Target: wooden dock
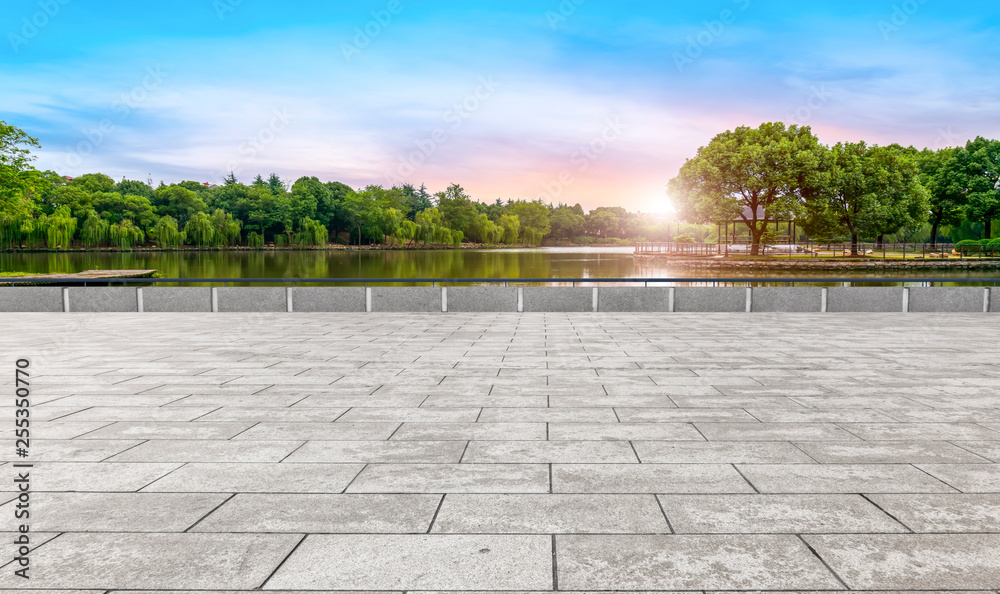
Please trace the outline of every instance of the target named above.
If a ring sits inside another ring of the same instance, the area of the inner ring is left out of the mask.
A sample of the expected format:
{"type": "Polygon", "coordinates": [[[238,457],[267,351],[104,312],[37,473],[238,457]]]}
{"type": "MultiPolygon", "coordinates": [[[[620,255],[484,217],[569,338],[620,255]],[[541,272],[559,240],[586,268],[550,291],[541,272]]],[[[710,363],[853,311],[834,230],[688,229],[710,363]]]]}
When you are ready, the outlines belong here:
{"type": "Polygon", "coordinates": [[[73,284],[94,282],[94,284],[109,283],[119,279],[142,278],[150,278],[158,271],[154,270],[94,270],[78,273],[62,273],[39,275],[32,275],[20,277],[0,277],[0,285],[23,284],[57,284],[61,281],[73,281],[73,284]]]}

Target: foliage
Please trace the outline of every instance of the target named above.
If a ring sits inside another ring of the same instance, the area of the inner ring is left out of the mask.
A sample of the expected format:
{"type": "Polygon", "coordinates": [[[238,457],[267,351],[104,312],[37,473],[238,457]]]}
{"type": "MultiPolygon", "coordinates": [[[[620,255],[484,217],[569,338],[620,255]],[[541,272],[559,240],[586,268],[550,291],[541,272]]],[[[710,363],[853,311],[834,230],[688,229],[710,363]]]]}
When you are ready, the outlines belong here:
{"type": "Polygon", "coordinates": [[[47,247],[50,249],[68,249],[70,245],[77,226],[77,219],[70,216],[70,209],[63,207],[50,215],[43,215],[39,220],[39,225],[45,234],[47,247]]]}
{"type": "Polygon", "coordinates": [[[96,211],[89,210],[81,230],[81,238],[85,246],[89,248],[100,246],[109,240],[110,228],[110,223],[100,217],[96,211]]]}
{"type": "Polygon", "coordinates": [[[693,236],[684,234],[677,236],[674,240],[675,243],[690,244],[695,244],[695,239],[693,236]]]}
{"type": "Polygon", "coordinates": [[[177,220],[169,216],[163,216],[157,223],[151,233],[151,237],[155,238],[156,245],[162,249],[176,248],[183,244],[186,238],[186,234],[179,230],[179,224],[177,220]]]}
{"type": "Polygon", "coordinates": [[[211,247],[216,245],[216,229],[211,217],[203,212],[199,212],[192,216],[185,226],[184,231],[186,238],[199,247],[211,247]]]}
{"type": "Polygon", "coordinates": [[[145,240],[145,232],[141,229],[135,226],[131,220],[126,219],[118,223],[111,225],[109,231],[109,238],[112,243],[121,249],[127,251],[131,250],[133,246],[140,244],[145,240]]]}
{"type": "Polygon", "coordinates": [[[250,232],[247,239],[248,243],[248,247],[252,249],[260,249],[264,247],[264,239],[262,235],[256,232],[250,232]]]}

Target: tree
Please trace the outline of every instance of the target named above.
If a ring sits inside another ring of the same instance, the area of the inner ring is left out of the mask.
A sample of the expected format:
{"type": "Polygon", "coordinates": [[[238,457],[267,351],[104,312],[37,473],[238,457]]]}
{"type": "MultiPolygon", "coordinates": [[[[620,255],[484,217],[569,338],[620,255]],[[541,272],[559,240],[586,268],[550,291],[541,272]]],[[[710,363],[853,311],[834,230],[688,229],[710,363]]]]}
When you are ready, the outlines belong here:
{"type": "Polygon", "coordinates": [[[857,255],[860,236],[878,237],[895,232],[903,227],[925,223],[929,207],[926,191],[920,183],[919,168],[902,147],[895,145],[886,147],[872,146],[861,143],[840,143],[830,149],[822,165],[826,186],[820,193],[821,198],[809,203],[810,216],[805,226],[806,230],[814,234],[820,229],[845,232],[851,237],[852,255],[857,255]]]}
{"type": "Polygon", "coordinates": [[[30,164],[34,159],[30,152],[30,148],[42,148],[37,139],[29,136],[22,130],[0,120],[0,225],[13,227],[16,223],[20,227],[20,220],[31,216],[34,210],[33,198],[38,186],[44,181],[30,164]]]}
{"type": "Polygon", "coordinates": [[[77,177],[70,182],[70,185],[77,187],[88,193],[107,193],[115,191],[115,183],[113,179],[106,175],[98,173],[87,174],[77,177]]]}
{"type": "Polygon", "coordinates": [[[152,188],[144,182],[133,180],[123,180],[116,184],[113,191],[122,195],[132,195],[141,196],[149,199],[153,198],[154,192],[152,188]]]}
{"type": "Polygon", "coordinates": [[[185,242],[185,233],[180,231],[179,232],[178,221],[172,217],[168,216],[164,216],[158,221],[151,234],[155,240],[157,246],[161,249],[176,248],[185,242]]]}
{"type": "Polygon", "coordinates": [[[239,220],[234,219],[233,215],[225,212],[221,209],[216,209],[211,216],[212,225],[214,230],[213,241],[216,246],[222,246],[227,247],[238,244],[240,240],[242,224],[239,220]]]}
{"type": "Polygon", "coordinates": [[[407,214],[407,218],[412,221],[418,213],[433,207],[434,205],[431,199],[431,195],[427,191],[426,185],[422,184],[420,188],[416,189],[412,184],[404,184],[400,189],[402,193],[406,198],[409,209],[407,214]]]}
{"type": "Polygon", "coordinates": [[[960,181],[964,177],[964,184],[967,200],[966,212],[969,219],[982,222],[986,239],[992,238],[992,221],[1000,216],[1000,140],[989,140],[982,137],[977,137],[958,153],[956,164],[960,181]]]}
{"type": "Polygon", "coordinates": [[[195,192],[177,185],[159,187],[153,194],[151,202],[155,206],[157,214],[161,216],[170,216],[177,220],[179,226],[183,227],[186,223],[195,213],[208,211],[208,206],[195,192]]]}
{"type": "Polygon", "coordinates": [[[436,194],[438,201],[437,208],[442,214],[444,218],[444,224],[451,229],[462,231],[466,236],[475,234],[474,226],[479,213],[472,200],[463,187],[457,184],[452,184],[444,191],[436,194]]]}
{"type": "Polygon", "coordinates": [[[565,206],[560,206],[553,211],[550,219],[552,231],[552,235],[557,238],[568,239],[582,235],[585,230],[586,221],[585,217],[577,214],[571,207],[565,206]]]}
{"type": "Polygon", "coordinates": [[[209,247],[214,245],[215,235],[215,227],[211,218],[205,212],[200,212],[194,214],[187,223],[184,229],[185,237],[199,247],[209,247]]]}
{"type": "Polygon", "coordinates": [[[755,129],[741,127],[718,135],[706,146],[699,149],[696,157],[687,161],[676,178],[671,180],[668,191],[684,217],[690,222],[711,223],[740,220],[748,227],[752,242],[751,254],[757,255],[769,223],[802,213],[804,203],[814,196],[816,187],[823,180],[816,178],[824,149],[809,127],[787,126],[782,123],[766,123],[755,129]]]}
{"type": "Polygon", "coordinates": [[[285,184],[276,173],[272,173],[269,177],[267,184],[271,191],[275,195],[279,195],[287,192],[287,188],[285,184]]]}
{"type": "Polygon", "coordinates": [[[950,226],[960,224],[964,218],[964,209],[968,201],[964,185],[959,178],[957,154],[964,149],[948,148],[937,151],[926,149],[919,154],[917,162],[921,173],[921,183],[929,193],[931,233],[930,244],[936,247],[939,230],[942,225],[950,226]]]}
{"type": "Polygon", "coordinates": [[[510,213],[518,218],[521,230],[521,238],[524,243],[530,245],[540,245],[543,237],[551,233],[550,214],[549,206],[540,200],[531,202],[521,201],[513,203],[509,208],[510,213]]]}

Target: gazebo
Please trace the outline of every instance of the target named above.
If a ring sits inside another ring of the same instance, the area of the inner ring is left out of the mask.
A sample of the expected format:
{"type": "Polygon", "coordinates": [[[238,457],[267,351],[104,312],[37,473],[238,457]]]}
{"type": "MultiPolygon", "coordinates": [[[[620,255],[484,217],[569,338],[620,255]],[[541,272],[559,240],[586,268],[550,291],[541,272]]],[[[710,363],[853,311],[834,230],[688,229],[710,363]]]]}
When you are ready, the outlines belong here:
{"type": "MultiPolygon", "coordinates": [[[[768,220],[768,226],[774,223],[776,232],[779,233],[785,225],[786,235],[777,234],[776,243],[784,243],[790,245],[795,245],[797,236],[797,225],[794,219],[780,219],[776,220],[768,220]]],[[[723,244],[723,238],[726,238],[725,244],[736,243],[737,232],[741,227],[745,228],[746,224],[743,218],[739,217],[733,220],[721,222],[717,223],[718,227],[718,231],[719,245],[723,244]],[[732,225],[732,234],[730,234],[730,225],[732,225]]],[[[749,220],[753,220],[753,210],[746,206],[743,210],[743,217],[749,220]]],[[[764,207],[757,207],[757,221],[765,220],[766,214],[764,207]]]]}

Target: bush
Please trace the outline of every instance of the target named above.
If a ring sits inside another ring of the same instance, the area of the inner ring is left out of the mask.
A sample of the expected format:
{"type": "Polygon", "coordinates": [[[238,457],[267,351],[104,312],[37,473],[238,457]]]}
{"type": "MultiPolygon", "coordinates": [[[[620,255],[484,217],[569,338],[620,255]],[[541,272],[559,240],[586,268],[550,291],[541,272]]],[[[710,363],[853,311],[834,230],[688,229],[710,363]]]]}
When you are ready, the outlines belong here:
{"type": "Polygon", "coordinates": [[[955,246],[955,250],[962,254],[977,254],[981,252],[983,246],[981,241],[977,240],[964,240],[959,242],[955,246]]]}
{"type": "Polygon", "coordinates": [[[676,237],[674,240],[675,243],[691,244],[695,243],[695,239],[690,235],[684,234],[676,237]]]}
{"type": "Polygon", "coordinates": [[[991,240],[983,240],[988,241],[984,249],[990,253],[993,256],[1000,254],[1000,239],[995,239],[991,240]]]}

